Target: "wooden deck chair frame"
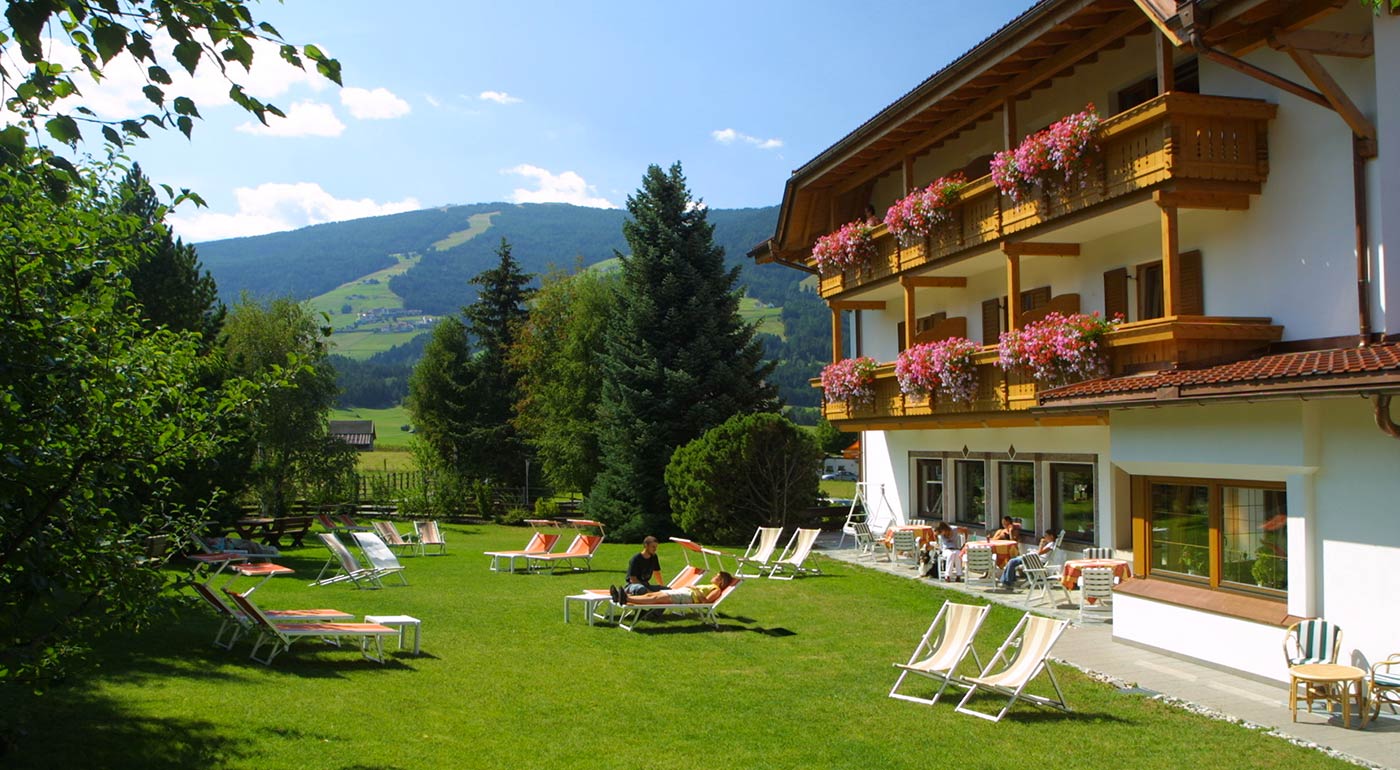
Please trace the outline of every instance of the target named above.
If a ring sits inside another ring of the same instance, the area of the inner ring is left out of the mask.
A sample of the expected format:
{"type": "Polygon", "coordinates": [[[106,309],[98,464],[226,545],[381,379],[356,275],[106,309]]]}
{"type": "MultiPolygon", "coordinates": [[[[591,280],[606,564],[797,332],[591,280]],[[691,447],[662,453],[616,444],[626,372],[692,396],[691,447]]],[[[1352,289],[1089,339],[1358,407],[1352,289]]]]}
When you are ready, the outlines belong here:
{"type": "Polygon", "coordinates": [[[416,542],[404,537],[391,522],[383,520],[373,520],[372,523],[374,531],[389,549],[398,549],[399,554],[411,553],[419,547],[416,542]]]}
{"type": "Polygon", "coordinates": [[[778,549],[782,531],[782,527],[758,527],[743,555],[735,557],[736,565],[735,577],[761,577],[771,570],[771,564],[778,549]],[[755,572],[751,574],[743,572],[746,566],[753,566],[755,572]]]}
{"type": "Polygon", "coordinates": [[[447,551],[447,545],[436,520],[425,520],[421,521],[415,520],[413,523],[417,542],[421,554],[426,555],[428,547],[437,547],[438,551],[435,555],[445,555],[447,551]]]}
{"type": "Polygon", "coordinates": [[[327,585],[349,580],[358,588],[363,580],[375,587],[383,587],[373,570],[362,565],[349,549],[334,533],[318,533],[318,537],[330,552],[330,556],[322,568],[312,586],[327,585]],[[330,577],[326,577],[327,571],[333,568],[337,570],[330,577]]]}
{"type": "Polygon", "coordinates": [[[816,567],[808,567],[804,564],[810,556],[816,540],[820,533],[820,529],[797,529],[778,559],[773,562],[768,575],[769,579],[791,580],[800,575],[818,575],[822,572],[816,567]]]}
{"type": "Polygon", "coordinates": [[[365,558],[369,562],[376,584],[382,588],[381,579],[387,575],[396,574],[400,577],[403,585],[408,585],[404,569],[388,546],[375,533],[355,532],[351,536],[356,542],[365,558]]]}
{"type": "Polygon", "coordinates": [[[318,638],[338,646],[343,638],[357,639],[362,656],[380,664],[384,663],[383,641],[386,636],[397,636],[400,630],[387,626],[370,623],[338,623],[326,622],[280,623],[274,621],[247,598],[235,592],[223,589],[225,594],[233,601],[235,606],[255,623],[260,633],[249,656],[252,660],[267,665],[299,639],[318,638]],[[266,644],[271,644],[265,657],[259,659],[258,652],[266,644]]]}
{"type": "Polygon", "coordinates": [[[980,674],[974,677],[968,677],[969,689],[957,706],[956,711],[998,723],[1018,700],[1069,712],[1063,693],[1048,662],[1048,656],[1068,624],[1068,620],[1059,620],[1036,616],[1026,613],[980,674]],[[1007,703],[994,715],[971,709],[966,705],[980,689],[1009,697],[1007,703]],[[1055,692],[1055,698],[1025,693],[1025,687],[1042,672],[1046,673],[1055,692]],[[993,673],[1000,664],[1003,669],[993,673]]]}
{"type": "Polygon", "coordinates": [[[609,603],[613,612],[617,618],[617,625],[628,631],[635,631],[641,620],[668,615],[697,617],[701,622],[711,626],[714,630],[719,631],[717,608],[745,581],[737,577],[735,582],[725,588],[718,598],[713,603],[701,603],[666,605],[620,605],[609,603]],[[651,611],[660,611],[654,616],[651,611]]]}
{"type": "MultiPolygon", "coordinates": [[[[213,645],[230,651],[242,633],[256,627],[253,619],[249,618],[235,607],[231,606],[218,596],[212,588],[205,584],[196,582],[191,584],[196,593],[219,616],[221,623],[213,641],[213,645]],[[229,634],[228,638],[224,639],[225,632],[229,634]]],[[[353,620],[355,616],[333,609],[306,609],[302,610],[263,610],[264,614],[271,620],[281,623],[314,622],[336,622],[353,620]]]]}
{"type": "Polygon", "coordinates": [[[530,556],[550,553],[561,538],[561,533],[547,533],[540,530],[543,526],[557,527],[557,523],[547,520],[526,520],[535,529],[524,549],[512,551],[501,551],[485,552],[485,555],[491,556],[490,571],[498,571],[515,572],[516,559],[526,559],[530,556]],[[506,564],[506,569],[501,568],[502,559],[506,564]]]}
{"type": "Polygon", "coordinates": [[[973,645],[976,634],[985,620],[990,609],[990,605],[968,605],[945,601],[906,664],[894,663],[901,671],[888,697],[929,705],[935,705],[950,684],[968,688],[967,682],[956,671],[970,653],[979,671],[983,668],[973,645]],[[910,673],[940,682],[939,688],[932,698],[925,698],[899,693],[898,689],[910,673]]]}

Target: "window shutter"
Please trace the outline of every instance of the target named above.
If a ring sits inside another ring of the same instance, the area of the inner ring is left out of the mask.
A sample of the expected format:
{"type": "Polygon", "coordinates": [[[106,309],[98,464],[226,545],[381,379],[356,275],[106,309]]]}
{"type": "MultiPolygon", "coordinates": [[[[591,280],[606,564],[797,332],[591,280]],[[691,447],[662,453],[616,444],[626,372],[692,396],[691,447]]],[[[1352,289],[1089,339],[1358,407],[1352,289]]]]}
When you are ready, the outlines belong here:
{"type": "Polygon", "coordinates": [[[897,350],[902,353],[906,348],[906,323],[902,321],[897,323],[897,350]]]}
{"type": "Polygon", "coordinates": [[[1105,306],[1105,317],[1110,320],[1120,313],[1127,320],[1129,310],[1128,303],[1128,272],[1126,268],[1118,268],[1114,270],[1107,271],[1103,274],[1105,306]]]}
{"type": "Polygon", "coordinates": [[[1022,312],[1033,310],[1043,307],[1051,301],[1052,297],[1050,286],[1043,286],[1021,292],[1022,312]]]}
{"type": "Polygon", "coordinates": [[[1001,306],[998,299],[995,298],[982,302],[982,340],[984,345],[994,345],[998,343],[1001,326],[1001,306]]]}
{"type": "Polygon", "coordinates": [[[1181,282],[1181,296],[1178,307],[1178,314],[1183,315],[1201,316],[1205,314],[1204,303],[1203,270],[1202,255],[1199,249],[1179,254],[1181,282]]]}

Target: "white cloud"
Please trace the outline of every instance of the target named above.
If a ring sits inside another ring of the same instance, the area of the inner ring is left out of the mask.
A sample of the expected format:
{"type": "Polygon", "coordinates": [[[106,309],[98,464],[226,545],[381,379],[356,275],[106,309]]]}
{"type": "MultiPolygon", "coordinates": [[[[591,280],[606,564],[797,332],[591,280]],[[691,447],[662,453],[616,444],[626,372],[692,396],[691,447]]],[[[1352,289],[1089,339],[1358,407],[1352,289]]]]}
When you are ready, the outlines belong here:
{"type": "Polygon", "coordinates": [[[341,104],[348,108],[353,117],[364,120],[393,119],[407,114],[411,111],[410,104],[385,88],[378,88],[371,90],[347,86],[340,91],[341,104]]]}
{"type": "Polygon", "coordinates": [[[441,102],[431,94],[425,94],[424,97],[425,101],[431,106],[435,108],[441,107],[441,102]]]}
{"type": "Polygon", "coordinates": [[[335,114],[331,106],[323,103],[307,101],[293,104],[285,111],[286,118],[282,118],[268,114],[266,126],[253,119],[236,127],[238,131],[251,134],[284,137],[338,137],[346,128],[335,114]]]}
{"type": "Polygon", "coordinates": [[[196,242],[290,230],[310,225],[418,210],[423,208],[417,199],[410,197],[401,201],[380,203],[370,199],[349,200],[336,198],[314,182],[289,183],[266,183],[253,188],[237,188],[234,192],[239,210],[234,214],[200,211],[189,217],[171,216],[168,220],[175,232],[187,241],[196,242]]]}
{"type": "Polygon", "coordinates": [[[505,92],[491,91],[487,90],[480,93],[479,98],[481,100],[495,102],[499,104],[513,104],[522,102],[523,100],[517,97],[512,96],[505,92]]]}
{"type": "Polygon", "coordinates": [[[711,131],[713,139],[722,144],[729,145],[737,141],[742,141],[763,150],[775,149],[783,147],[783,140],[775,138],[762,139],[739,132],[731,128],[711,131]]]}
{"type": "Polygon", "coordinates": [[[602,197],[596,197],[596,189],[575,172],[569,171],[556,175],[545,169],[525,164],[501,171],[503,173],[519,175],[534,180],[537,186],[534,190],[518,188],[512,192],[511,201],[518,203],[536,203],[559,202],[588,207],[605,208],[618,208],[615,204],[602,197]]]}

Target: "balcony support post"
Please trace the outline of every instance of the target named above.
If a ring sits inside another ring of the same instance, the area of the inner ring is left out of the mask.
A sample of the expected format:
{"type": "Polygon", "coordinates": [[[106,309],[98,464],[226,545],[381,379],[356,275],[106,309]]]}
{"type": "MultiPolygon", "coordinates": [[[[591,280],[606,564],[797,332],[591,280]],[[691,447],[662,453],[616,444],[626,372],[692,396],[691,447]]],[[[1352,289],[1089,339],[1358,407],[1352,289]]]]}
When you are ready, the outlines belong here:
{"type": "Polygon", "coordinates": [[[1018,251],[1003,248],[1007,261],[1007,331],[1013,331],[1018,328],[1021,311],[1020,268],[1020,256],[1018,251]]]}
{"type": "Polygon", "coordinates": [[[1158,88],[1159,95],[1169,93],[1175,90],[1174,76],[1175,72],[1173,54],[1175,47],[1163,33],[1159,32],[1155,35],[1156,51],[1156,64],[1158,88]]]}
{"type": "Polygon", "coordinates": [[[833,305],[831,309],[832,317],[832,363],[836,363],[842,359],[843,346],[841,310],[833,305]]]}
{"type": "Polygon", "coordinates": [[[904,336],[903,345],[906,350],[913,347],[915,343],[917,315],[915,301],[915,287],[913,283],[900,280],[904,291],[904,336]]]}
{"type": "Polygon", "coordinates": [[[1154,194],[1160,209],[1163,287],[1163,311],[1165,316],[1169,318],[1178,316],[1181,297],[1181,267],[1179,255],[1179,227],[1178,208],[1163,201],[1159,192],[1154,194]]]}

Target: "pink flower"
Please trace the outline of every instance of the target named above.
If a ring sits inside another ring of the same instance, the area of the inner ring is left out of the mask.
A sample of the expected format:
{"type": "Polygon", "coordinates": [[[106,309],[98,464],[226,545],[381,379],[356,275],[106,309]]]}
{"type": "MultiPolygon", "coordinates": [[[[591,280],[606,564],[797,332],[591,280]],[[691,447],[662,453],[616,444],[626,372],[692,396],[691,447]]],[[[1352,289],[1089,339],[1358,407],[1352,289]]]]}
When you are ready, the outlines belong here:
{"type": "Polygon", "coordinates": [[[875,379],[875,371],[878,365],[876,361],[869,357],[859,357],[838,361],[828,365],[822,370],[821,381],[825,399],[829,403],[844,401],[848,403],[867,403],[873,401],[873,387],[875,379]]]}
{"type": "Polygon", "coordinates": [[[866,263],[876,254],[872,237],[873,227],[861,221],[854,221],[844,225],[834,232],[818,238],[813,247],[812,253],[819,269],[824,273],[830,274],[866,263]]]}
{"type": "Polygon", "coordinates": [[[977,381],[973,356],[979,349],[976,343],[962,337],[952,337],[940,341],[920,344],[907,349],[900,354],[895,364],[896,377],[902,392],[907,395],[946,398],[956,402],[970,403],[976,396],[977,381]]]}
{"type": "Polygon", "coordinates": [[[1034,187],[1051,187],[1069,184],[1077,179],[1083,184],[1099,149],[1098,132],[1101,120],[1091,102],[1084,111],[1067,116],[1040,132],[1027,136],[1015,149],[996,152],[989,166],[993,182],[1003,194],[1018,202],[1026,198],[1034,187]]]}
{"type": "Polygon", "coordinates": [[[922,190],[916,190],[894,204],[888,209],[884,221],[891,234],[895,236],[902,246],[908,246],[922,238],[928,237],[936,228],[953,222],[952,206],[958,199],[958,194],[966,184],[965,177],[960,172],[938,179],[922,190]]]}
{"type": "Polygon", "coordinates": [[[1067,316],[1052,312],[1042,320],[1000,335],[998,364],[1003,370],[1017,369],[1028,372],[1034,380],[1043,384],[1062,384],[1103,375],[1106,368],[1101,344],[1103,338],[1121,319],[1107,320],[1096,314],[1074,314],[1067,316]]]}

